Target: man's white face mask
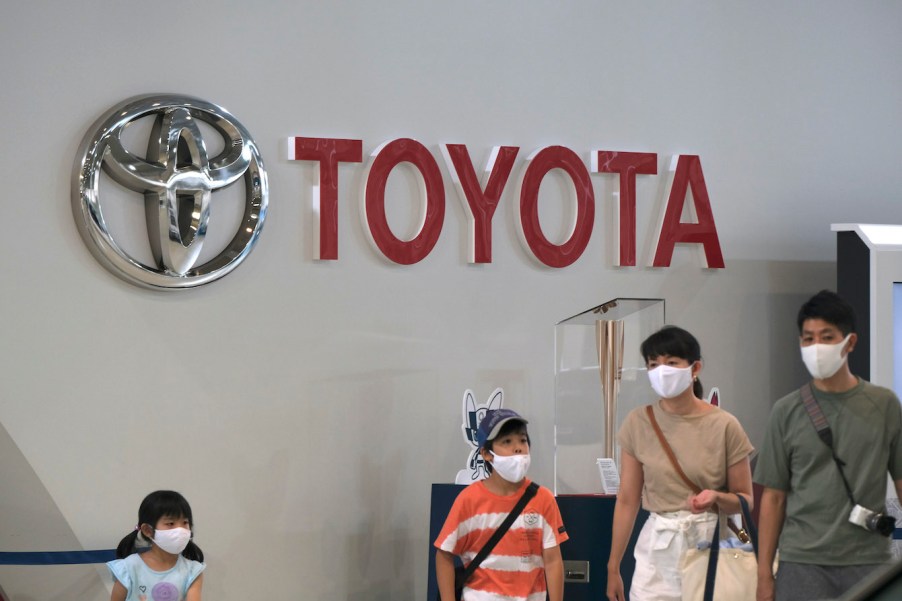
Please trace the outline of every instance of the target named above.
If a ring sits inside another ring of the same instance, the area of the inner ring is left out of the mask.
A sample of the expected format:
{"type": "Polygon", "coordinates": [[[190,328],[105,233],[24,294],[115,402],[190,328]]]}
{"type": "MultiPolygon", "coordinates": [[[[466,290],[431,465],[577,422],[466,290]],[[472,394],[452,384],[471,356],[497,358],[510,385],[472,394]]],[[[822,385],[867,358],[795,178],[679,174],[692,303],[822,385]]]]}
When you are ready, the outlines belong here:
{"type": "Polygon", "coordinates": [[[836,344],[815,344],[800,347],[802,359],[812,377],[816,379],[827,379],[837,373],[847,359],[848,355],[843,355],[843,350],[850,339],[851,333],[840,342],[836,344]]]}

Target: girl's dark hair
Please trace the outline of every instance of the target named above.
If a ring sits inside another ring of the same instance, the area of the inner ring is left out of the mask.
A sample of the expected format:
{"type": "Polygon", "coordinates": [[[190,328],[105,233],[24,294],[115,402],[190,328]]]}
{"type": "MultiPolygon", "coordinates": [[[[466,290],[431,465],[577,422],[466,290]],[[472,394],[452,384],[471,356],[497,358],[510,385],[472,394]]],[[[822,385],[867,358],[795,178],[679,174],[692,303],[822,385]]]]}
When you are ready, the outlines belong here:
{"type": "MultiPolygon", "coordinates": [[[[155,529],[159,520],[164,517],[186,518],[193,532],[193,518],[190,506],[185,498],[176,491],[160,490],[151,493],[145,497],[139,508],[138,517],[138,527],[121,540],[116,550],[116,556],[121,559],[137,552],[136,543],[140,526],[146,524],[155,529]]],[[[181,554],[188,559],[202,562],[204,556],[200,548],[191,540],[181,554]]]]}
{"type": "MultiPolygon", "coordinates": [[[[687,360],[690,364],[701,360],[700,346],[696,338],[689,332],[676,326],[666,326],[649,336],[641,345],[640,352],[646,363],[660,356],[672,356],[687,360]]],[[[703,387],[700,381],[696,378],[693,383],[693,391],[696,397],[702,398],[704,393],[703,387]]]]}
{"type": "MultiPolygon", "coordinates": [[[[526,435],[527,445],[531,447],[531,443],[528,432],[526,423],[519,420],[510,420],[503,425],[494,439],[486,441],[483,447],[486,451],[492,451],[494,440],[503,436],[506,436],[512,433],[523,433],[526,435]]],[[[485,462],[484,464],[488,474],[491,474],[493,470],[492,466],[489,462],[485,462]]]]}

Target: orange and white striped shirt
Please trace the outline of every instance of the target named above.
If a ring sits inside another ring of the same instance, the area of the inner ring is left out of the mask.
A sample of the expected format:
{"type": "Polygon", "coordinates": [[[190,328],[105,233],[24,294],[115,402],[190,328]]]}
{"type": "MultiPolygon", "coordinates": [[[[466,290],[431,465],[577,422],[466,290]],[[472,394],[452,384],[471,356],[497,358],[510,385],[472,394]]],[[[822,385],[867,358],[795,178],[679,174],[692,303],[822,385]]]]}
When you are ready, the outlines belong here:
{"type": "MultiPolygon", "coordinates": [[[[556,546],[568,539],[555,499],[547,488],[540,487],[535,497],[531,499],[508,531],[475,571],[465,585],[462,598],[466,601],[489,601],[503,600],[544,601],[546,596],[543,550],[556,546]]],[[[462,491],[456,499],[434,546],[460,557],[465,566],[471,561],[516,505],[529,483],[525,478],[521,487],[514,495],[500,496],[489,491],[483,481],[475,482],[462,491]]]]}

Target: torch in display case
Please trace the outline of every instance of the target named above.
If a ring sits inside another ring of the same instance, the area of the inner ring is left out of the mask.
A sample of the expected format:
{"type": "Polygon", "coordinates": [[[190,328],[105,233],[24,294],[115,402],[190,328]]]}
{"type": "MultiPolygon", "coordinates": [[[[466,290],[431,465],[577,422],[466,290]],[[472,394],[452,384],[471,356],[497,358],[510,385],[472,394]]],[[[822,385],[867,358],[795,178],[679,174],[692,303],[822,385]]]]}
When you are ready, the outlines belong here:
{"type": "Polygon", "coordinates": [[[665,324],[664,301],[659,299],[616,298],[559,322],[555,328],[555,494],[612,494],[616,492],[619,452],[616,434],[626,414],[634,408],[653,402],[655,396],[644,377],[645,363],[639,352],[641,342],[665,324]]]}

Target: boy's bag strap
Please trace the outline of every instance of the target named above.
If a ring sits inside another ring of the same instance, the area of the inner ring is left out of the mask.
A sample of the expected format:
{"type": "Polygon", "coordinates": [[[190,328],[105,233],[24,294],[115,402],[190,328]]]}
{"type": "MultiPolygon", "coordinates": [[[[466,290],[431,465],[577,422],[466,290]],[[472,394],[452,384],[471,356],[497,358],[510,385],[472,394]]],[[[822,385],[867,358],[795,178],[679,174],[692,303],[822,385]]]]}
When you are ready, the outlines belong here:
{"type": "Polygon", "coordinates": [[[536,494],[539,488],[537,483],[531,482],[513,509],[470,563],[466,567],[463,573],[462,582],[466,582],[476,569],[509,529],[515,520],[520,514],[527,504],[536,494]]]}
{"type": "Polygon", "coordinates": [[[801,400],[818,435],[830,450],[833,459],[837,466],[848,497],[853,507],[856,505],[850,485],[845,477],[843,467],[845,464],[836,454],[833,442],[832,431],[814,395],[810,381],[800,388],[801,400]]]}
{"type": "MultiPolygon", "coordinates": [[[[682,469],[672,449],[666,439],[655,417],[652,405],[646,405],[646,412],[653,428],[665,452],[676,472],[687,485],[695,494],[701,493],[702,489],[688,478],[688,477],[682,469]]],[[[733,522],[728,520],[728,525],[742,543],[748,543],[750,540],[749,536],[745,529],[737,527],[733,522]]]]}

